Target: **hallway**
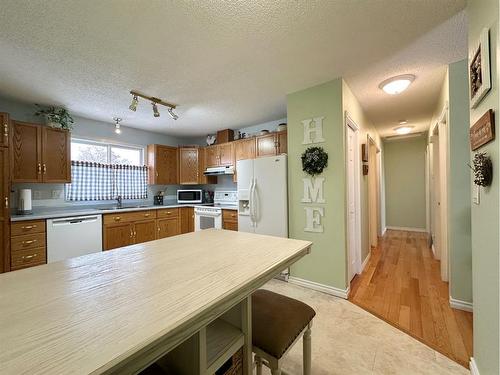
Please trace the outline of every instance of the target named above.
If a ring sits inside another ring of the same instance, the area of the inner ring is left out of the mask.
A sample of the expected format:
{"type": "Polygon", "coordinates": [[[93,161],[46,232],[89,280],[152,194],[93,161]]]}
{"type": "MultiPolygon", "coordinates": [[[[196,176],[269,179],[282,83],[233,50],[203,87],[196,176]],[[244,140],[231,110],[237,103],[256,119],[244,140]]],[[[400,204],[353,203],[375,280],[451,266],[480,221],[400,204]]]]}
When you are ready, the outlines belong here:
{"type": "Polygon", "coordinates": [[[378,248],[372,250],[372,255],[362,274],[355,277],[351,284],[350,301],[381,318],[466,367],[472,354],[472,313],[450,308],[449,303],[448,283],[442,282],[440,276],[440,262],[434,259],[431,251],[427,246],[427,235],[423,233],[388,230],[384,237],[380,240],[378,248]]]}

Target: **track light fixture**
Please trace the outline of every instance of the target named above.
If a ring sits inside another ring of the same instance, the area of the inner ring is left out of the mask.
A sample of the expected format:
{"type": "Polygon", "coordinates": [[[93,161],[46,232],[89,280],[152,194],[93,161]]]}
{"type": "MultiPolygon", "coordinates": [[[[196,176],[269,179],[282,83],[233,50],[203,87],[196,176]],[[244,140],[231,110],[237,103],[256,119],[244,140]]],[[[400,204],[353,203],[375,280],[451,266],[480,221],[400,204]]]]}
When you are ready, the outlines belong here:
{"type": "Polygon", "coordinates": [[[122,118],[114,117],[113,119],[115,122],[115,133],[117,134],[121,134],[120,122],[122,121],[122,118]]]}
{"type": "Polygon", "coordinates": [[[153,110],[154,116],[155,117],[160,117],[160,114],[158,110],[157,105],[155,102],[151,102],[153,110]]]}
{"type": "Polygon", "coordinates": [[[129,107],[130,110],[135,112],[137,109],[138,103],[138,99],[137,95],[133,95],[133,98],[130,106],[129,107]]]}
{"type": "Polygon", "coordinates": [[[173,120],[177,120],[179,116],[173,112],[173,108],[169,107],[167,110],[170,115],[171,116],[173,120]]]}
{"type": "Polygon", "coordinates": [[[162,100],[158,98],[149,96],[132,90],[130,93],[133,97],[131,105],[129,106],[129,110],[136,111],[138,104],[138,97],[144,98],[152,103],[154,117],[161,117],[158,109],[158,105],[162,105],[167,107],[168,112],[172,119],[176,120],[180,117],[172,111],[176,108],[176,105],[162,100]]]}

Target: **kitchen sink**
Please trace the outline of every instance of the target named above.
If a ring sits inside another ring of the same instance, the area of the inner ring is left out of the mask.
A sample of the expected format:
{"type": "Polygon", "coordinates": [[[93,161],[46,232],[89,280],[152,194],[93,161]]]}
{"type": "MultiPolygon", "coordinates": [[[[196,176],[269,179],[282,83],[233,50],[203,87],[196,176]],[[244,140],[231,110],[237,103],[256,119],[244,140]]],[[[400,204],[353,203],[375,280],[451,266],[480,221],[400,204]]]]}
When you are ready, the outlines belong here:
{"type": "Polygon", "coordinates": [[[143,208],[147,208],[151,206],[147,205],[137,205],[135,206],[125,206],[119,207],[115,206],[111,207],[106,207],[98,208],[98,210],[103,210],[101,211],[110,210],[117,210],[128,209],[143,208]]]}

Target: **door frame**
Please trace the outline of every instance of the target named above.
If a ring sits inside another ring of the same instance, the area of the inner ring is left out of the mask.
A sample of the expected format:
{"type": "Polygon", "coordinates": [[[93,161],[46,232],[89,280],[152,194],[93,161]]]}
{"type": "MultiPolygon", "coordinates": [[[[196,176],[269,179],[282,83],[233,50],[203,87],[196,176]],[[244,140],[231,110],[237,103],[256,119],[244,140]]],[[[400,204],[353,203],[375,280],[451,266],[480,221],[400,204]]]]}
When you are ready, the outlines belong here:
{"type": "MultiPolygon", "coordinates": [[[[356,214],[355,221],[355,226],[356,230],[355,237],[356,241],[355,246],[355,254],[356,254],[354,274],[359,274],[362,272],[361,249],[361,216],[360,175],[361,171],[360,166],[359,127],[350,116],[348,111],[345,111],[345,140],[345,163],[344,167],[345,173],[345,201],[348,207],[348,193],[349,189],[348,168],[348,128],[354,131],[355,153],[355,158],[354,162],[355,168],[354,172],[355,210],[356,214]]],[[[346,227],[345,231],[346,235],[347,271],[347,278],[349,279],[350,275],[350,254],[348,241],[349,239],[348,211],[346,206],[345,215],[345,223],[346,227]]],[[[347,284],[349,284],[351,280],[350,279],[347,284]]]]}
{"type": "Polygon", "coordinates": [[[367,178],[367,185],[368,189],[367,193],[368,211],[368,223],[369,239],[368,243],[369,247],[369,251],[371,251],[372,237],[375,234],[377,246],[378,244],[378,238],[380,231],[380,200],[379,202],[380,190],[379,168],[378,161],[381,150],[374,139],[368,134],[367,137],[367,142],[369,161],[368,163],[369,167],[367,178]],[[371,199],[371,188],[375,189],[374,199],[375,197],[375,217],[376,223],[371,223],[372,219],[371,204],[370,197],[371,199]],[[375,147],[375,156],[373,159],[371,153],[372,147],[375,147]]]}

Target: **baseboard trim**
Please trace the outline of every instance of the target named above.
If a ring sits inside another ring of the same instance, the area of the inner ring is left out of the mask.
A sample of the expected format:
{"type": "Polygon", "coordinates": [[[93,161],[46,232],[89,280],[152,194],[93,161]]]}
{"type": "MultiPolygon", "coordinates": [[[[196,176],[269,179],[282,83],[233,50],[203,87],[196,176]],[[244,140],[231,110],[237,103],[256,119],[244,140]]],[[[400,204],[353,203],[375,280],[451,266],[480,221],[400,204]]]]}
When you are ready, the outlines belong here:
{"type": "Polygon", "coordinates": [[[473,304],[470,302],[463,301],[461,300],[455,299],[450,296],[449,301],[451,307],[457,309],[469,312],[473,312],[473,304]]]}
{"type": "Polygon", "coordinates": [[[480,375],[477,365],[474,358],[472,356],[470,359],[469,366],[471,375],[480,375]]]}
{"type": "Polygon", "coordinates": [[[288,281],[292,284],[298,285],[307,288],[325,293],[331,295],[345,299],[348,299],[349,293],[349,288],[345,289],[336,288],[334,287],[315,282],[295,277],[290,276],[288,281]]]}
{"type": "Polygon", "coordinates": [[[427,230],[424,228],[403,227],[391,226],[387,226],[387,228],[385,229],[392,230],[409,231],[414,232],[418,232],[427,233],[427,230]]]}
{"type": "Polygon", "coordinates": [[[371,255],[371,249],[363,262],[361,266],[361,269],[359,273],[362,273],[364,270],[370,259],[371,255]]]}
{"type": "Polygon", "coordinates": [[[382,237],[386,234],[387,228],[388,227],[384,227],[382,231],[381,237],[382,237]]]}

